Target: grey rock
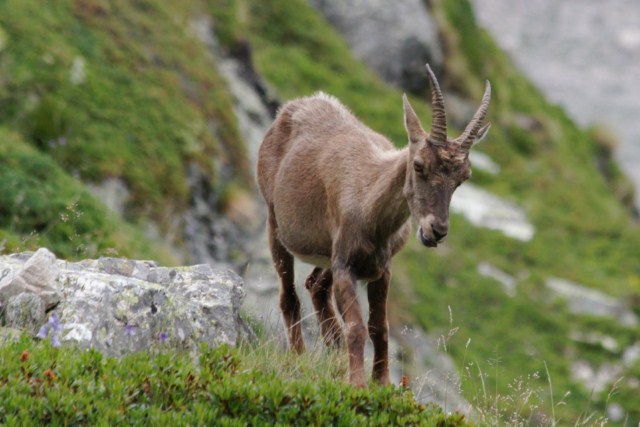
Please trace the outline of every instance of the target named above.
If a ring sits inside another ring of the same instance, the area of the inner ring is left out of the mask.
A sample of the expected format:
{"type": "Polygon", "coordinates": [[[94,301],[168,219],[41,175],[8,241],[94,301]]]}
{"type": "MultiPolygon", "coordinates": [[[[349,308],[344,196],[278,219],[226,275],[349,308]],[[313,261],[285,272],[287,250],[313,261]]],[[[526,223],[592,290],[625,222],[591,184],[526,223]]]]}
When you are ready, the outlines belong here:
{"type": "Polygon", "coordinates": [[[618,423],[624,419],[626,415],[626,411],[624,409],[620,404],[616,403],[612,403],[607,406],[606,414],[608,419],[614,423],[618,423]]]}
{"type": "Polygon", "coordinates": [[[98,199],[102,201],[106,205],[108,209],[120,216],[124,216],[126,207],[130,197],[130,193],[128,187],[122,179],[114,178],[108,178],[99,183],[88,183],[86,184],[91,193],[98,199]]]}
{"type": "Polygon", "coordinates": [[[602,334],[595,332],[585,332],[574,330],[569,334],[569,338],[575,342],[584,343],[592,345],[598,345],[604,349],[614,354],[619,352],[620,348],[618,341],[614,337],[607,335],[602,334]]]}
{"type": "Polygon", "coordinates": [[[637,326],[639,322],[637,316],[628,308],[624,302],[604,293],[570,281],[565,279],[550,277],[545,281],[546,287],[559,296],[567,300],[568,309],[573,313],[612,318],[618,320],[622,326],[633,327],[637,326]]]}
{"type": "Polygon", "coordinates": [[[67,298],[59,305],[58,311],[63,328],[62,342],[72,341],[83,347],[94,347],[106,354],[115,355],[166,345],[196,350],[200,342],[215,344],[226,343],[234,346],[239,340],[242,328],[238,310],[244,296],[241,279],[233,273],[223,270],[215,270],[207,265],[175,268],[149,267],[145,279],[141,273],[138,278],[111,272],[114,266],[124,266],[121,260],[102,259],[95,271],[85,271],[81,274],[71,274],[66,277],[67,298]]]}
{"type": "Polygon", "coordinates": [[[69,80],[72,85],[80,85],[86,82],[87,75],[86,72],[86,61],[80,56],[76,56],[72,64],[71,68],[69,72],[69,80]]]}
{"type": "Polygon", "coordinates": [[[446,412],[458,411],[468,416],[472,413],[472,405],[462,396],[461,381],[452,358],[447,352],[446,343],[448,338],[443,336],[439,337],[426,333],[420,328],[405,329],[399,338],[410,350],[409,355],[403,357],[405,373],[410,377],[410,382],[417,400],[424,403],[433,402],[443,407],[446,412]]]}
{"type": "Polygon", "coordinates": [[[16,296],[10,297],[6,305],[5,318],[5,322],[6,326],[25,330],[35,333],[38,329],[45,321],[45,306],[43,300],[37,295],[33,293],[21,293],[16,296]]]}
{"type": "Polygon", "coordinates": [[[221,57],[219,61],[219,70],[226,81],[234,102],[234,112],[237,119],[240,132],[247,148],[248,154],[252,164],[256,164],[258,151],[265,135],[274,118],[260,93],[256,91],[254,83],[246,78],[246,65],[237,59],[230,57],[221,57]]]}
{"type": "Polygon", "coordinates": [[[380,75],[387,82],[415,93],[427,92],[429,87],[424,67],[424,63],[430,63],[432,67],[437,70],[441,67],[444,56],[438,39],[437,28],[434,21],[422,0],[399,0],[390,5],[388,1],[376,0],[310,0],[311,4],[324,15],[327,20],[340,32],[356,57],[362,60],[380,75]]]}
{"type": "MultiPolygon", "coordinates": [[[[263,204],[257,201],[257,193],[237,193],[233,199],[233,203],[227,205],[226,212],[220,213],[218,208],[221,189],[212,187],[210,178],[193,163],[188,170],[188,182],[190,190],[189,207],[183,216],[185,248],[191,259],[197,262],[224,262],[240,270],[253,260],[252,250],[256,232],[263,225],[266,214],[263,204]]],[[[264,136],[273,119],[278,104],[268,92],[270,92],[253,66],[250,47],[247,43],[237,46],[229,52],[220,47],[213,30],[213,24],[209,15],[200,15],[189,21],[186,30],[194,39],[208,48],[215,60],[219,72],[225,80],[228,89],[233,101],[233,108],[238,124],[240,135],[247,150],[248,160],[255,166],[258,150],[264,136]]],[[[231,178],[229,167],[220,165],[219,183],[231,178]]],[[[216,123],[210,121],[209,126],[213,133],[219,132],[216,123]]]]}
{"type": "Polygon", "coordinates": [[[197,262],[214,263],[225,263],[230,266],[239,266],[247,263],[247,256],[242,243],[250,240],[247,230],[216,209],[220,195],[218,191],[211,186],[210,178],[201,169],[198,165],[192,164],[188,167],[188,181],[190,189],[190,196],[189,207],[183,215],[184,225],[184,244],[189,257],[197,262]]]}
{"type": "Polygon", "coordinates": [[[490,192],[470,183],[466,183],[457,189],[452,198],[450,209],[454,212],[461,214],[469,221],[476,226],[497,230],[509,237],[526,242],[532,239],[536,229],[529,221],[524,210],[513,203],[503,199],[490,192]]]}
{"type": "MultiPolygon", "coordinates": [[[[72,343],[82,348],[93,347],[107,355],[116,356],[130,352],[159,348],[178,348],[196,351],[202,341],[214,345],[225,343],[235,346],[240,339],[253,334],[240,318],[239,311],[245,295],[241,278],[231,271],[204,264],[187,267],[159,267],[155,262],[110,258],[103,258],[72,263],[53,258],[56,273],[54,287],[61,290],[64,296],[55,308],[62,330],[58,337],[63,344],[72,343]]],[[[46,323],[43,303],[37,304],[39,297],[32,293],[24,293],[10,299],[7,308],[7,320],[10,325],[34,330],[46,323]]],[[[20,256],[1,256],[0,271],[21,272],[26,269],[32,258],[24,262],[20,256]]]]}
{"type": "Polygon", "coordinates": [[[517,293],[517,282],[514,277],[499,269],[493,265],[487,262],[480,262],[477,267],[478,273],[486,277],[492,278],[500,283],[505,293],[510,297],[515,297],[517,293]]]}
{"type": "Polygon", "coordinates": [[[500,166],[493,161],[489,156],[481,152],[476,149],[469,152],[469,158],[472,164],[474,170],[478,169],[488,173],[492,175],[497,175],[500,171],[500,166]]]}
{"type": "Polygon", "coordinates": [[[448,124],[452,129],[464,129],[468,124],[477,110],[478,106],[475,100],[472,101],[464,97],[453,91],[449,91],[445,89],[444,94],[446,101],[447,118],[448,124]]]}
{"type": "Polygon", "coordinates": [[[95,264],[95,268],[109,274],[121,275],[127,277],[131,277],[137,262],[132,260],[119,258],[99,258],[95,264]]]}
{"type": "Polygon", "coordinates": [[[580,359],[571,363],[570,368],[570,375],[572,380],[583,385],[584,389],[596,394],[603,392],[622,376],[624,371],[623,366],[619,363],[615,363],[605,362],[597,368],[593,366],[586,360],[580,359]]]}
{"type": "Polygon", "coordinates": [[[622,357],[623,364],[627,367],[632,367],[640,358],[640,340],[624,350],[622,357]]]}
{"type": "Polygon", "coordinates": [[[55,255],[45,248],[41,248],[28,258],[28,259],[20,268],[14,269],[3,267],[3,277],[0,283],[0,303],[5,304],[9,298],[24,292],[33,293],[39,296],[44,302],[46,310],[57,304],[61,300],[61,295],[56,281],[59,274],[59,270],[57,265],[55,255]]]}

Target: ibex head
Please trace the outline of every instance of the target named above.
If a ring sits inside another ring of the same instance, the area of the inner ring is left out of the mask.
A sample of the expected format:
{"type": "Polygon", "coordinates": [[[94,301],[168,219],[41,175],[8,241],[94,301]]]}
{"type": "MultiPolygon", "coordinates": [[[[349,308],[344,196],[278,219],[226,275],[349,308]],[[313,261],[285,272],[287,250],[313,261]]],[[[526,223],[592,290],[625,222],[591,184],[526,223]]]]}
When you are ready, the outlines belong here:
{"type": "Polygon", "coordinates": [[[470,148],[487,134],[490,124],[483,125],[490,101],[491,88],[488,80],[480,106],[465,130],[458,138],[452,139],[447,137],[447,123],[443,96],[436,78],[428,64],[427,71],[431,86],[432,106],[432,121],[431,132],[424,131],[406,96],[403,96],[405,125],[409,138],[409,157],[404,192],[412,215],[418,224],[417,239],[426,246],[435,247],[447,236],[449,225],[449,207],[452,195],[456,188],[471,176],[471,167],[468,157],[470,148]]]}

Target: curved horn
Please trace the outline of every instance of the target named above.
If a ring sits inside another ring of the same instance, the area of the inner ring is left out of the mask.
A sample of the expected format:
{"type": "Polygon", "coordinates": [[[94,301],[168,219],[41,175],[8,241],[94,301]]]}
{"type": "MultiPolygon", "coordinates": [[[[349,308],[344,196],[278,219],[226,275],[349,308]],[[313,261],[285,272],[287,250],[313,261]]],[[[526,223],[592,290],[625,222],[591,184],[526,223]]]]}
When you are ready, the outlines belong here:
{"type": "Polygon", "coordinates": [[[488,80],[486,82],[485,91],[480,106],[470,122],[467,126],[464,131],[456,140],[460,144],[462,148],[468,151],[470,149],[474,142],[482,125],[482,123],[487,113],[491,96],[491,86],[488,80]]]}
{"type": "Polygon", "coordinates": [[[447,128],[445,108],[444,103],[444,99],[437,80],[428,63],[426,67],[431,87],[432,109],[432,124],[429,136],[429,142],[434,145],[444,145],[447,140],[447,128]]]}

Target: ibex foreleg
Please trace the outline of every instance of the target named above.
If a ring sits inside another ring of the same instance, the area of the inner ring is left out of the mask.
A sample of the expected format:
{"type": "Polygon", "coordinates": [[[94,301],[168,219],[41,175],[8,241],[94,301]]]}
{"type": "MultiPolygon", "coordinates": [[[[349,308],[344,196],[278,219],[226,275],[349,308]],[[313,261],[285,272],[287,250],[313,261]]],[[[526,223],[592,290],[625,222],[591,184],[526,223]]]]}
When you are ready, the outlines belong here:
{"type": "Polygon", "coordinates": [[[373,379],[384,386],[390,383],[389,376],[388,353],[388,326],[386,306],[387,296],[391,274],[387,268],[381,278],[368,283],[367,289],[369,304],[369,310],[368,331],[374,347],[374,356],[372,374],[373,379]]]}
{"type": "Polygon", "coordinates": [[[357,285],[355,275],[350,272],[347,268],[334,269],[332,270],[333,278],[333,283],[337,305],[345,323],[345,333],[349,358],[350,383],[357,387],[366,387],[364,369],[364,347],[367,336],[367,330],[362,318],[360,305],[357,299],[357,285]]]}

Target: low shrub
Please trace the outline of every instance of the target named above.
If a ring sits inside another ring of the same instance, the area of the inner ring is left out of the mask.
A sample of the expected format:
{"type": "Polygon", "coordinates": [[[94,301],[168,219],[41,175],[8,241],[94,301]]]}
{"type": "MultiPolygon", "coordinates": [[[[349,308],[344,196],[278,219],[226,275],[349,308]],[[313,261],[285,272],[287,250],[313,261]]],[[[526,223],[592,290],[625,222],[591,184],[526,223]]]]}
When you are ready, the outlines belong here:
{"type": "MultiPolygon", "coordinates": [[[[64,347],[54,348],[48,341],[35,342],[27,336],[16,341],[6,340],[0,347],[0,425],[46,424],[65,425],[374,425],[416,425],[461,426],[469,424],[461,414],[446,414],[435,406],[418,404],[409,390],[371,385],[369,389],[356,389],[332,377],[332,366],[326,366],[324,377],[311,382],[305,377],[294,380],[275,370],[252,369],[257,359],[265,356],[264,347],[236,349],[226,346],[213,348],[202,345],[197,361],[187,353],[172,351],[135,354],[119,359],[105,357],[96,351],[64,347]]],[[[279,350],[279,360],[296,358],[279,350]]],[[[305,359],[317,362],[328,359],[322,358],[305,359]]]]}

